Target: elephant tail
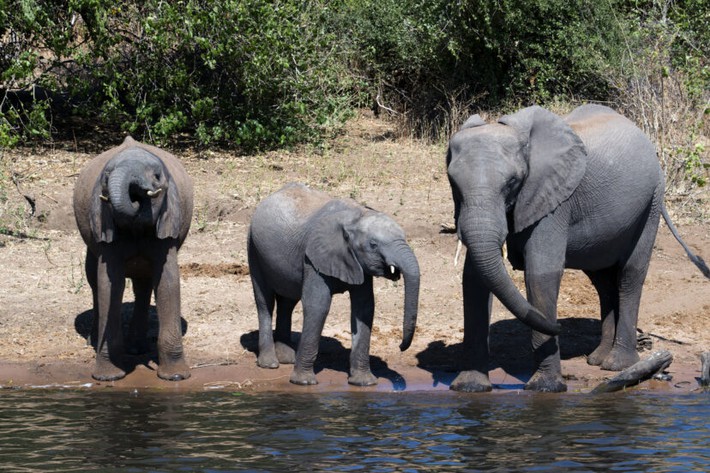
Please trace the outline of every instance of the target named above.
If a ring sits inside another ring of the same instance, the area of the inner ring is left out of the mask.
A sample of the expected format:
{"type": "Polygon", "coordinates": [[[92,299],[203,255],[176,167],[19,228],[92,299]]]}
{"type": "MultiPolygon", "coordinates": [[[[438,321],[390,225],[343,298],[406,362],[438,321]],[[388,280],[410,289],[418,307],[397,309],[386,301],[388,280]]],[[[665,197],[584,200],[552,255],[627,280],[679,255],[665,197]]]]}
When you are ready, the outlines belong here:
{"type": "Polygon", "coordinates": [[[661,207],[661,212],[666,223],[672,234],[684,249],[688,257],[700,270],[706,278],[710,279],[710,270],[704,260],[699,256],[694,254],[680,236],[669,215],[664,204],[661,207]]]}

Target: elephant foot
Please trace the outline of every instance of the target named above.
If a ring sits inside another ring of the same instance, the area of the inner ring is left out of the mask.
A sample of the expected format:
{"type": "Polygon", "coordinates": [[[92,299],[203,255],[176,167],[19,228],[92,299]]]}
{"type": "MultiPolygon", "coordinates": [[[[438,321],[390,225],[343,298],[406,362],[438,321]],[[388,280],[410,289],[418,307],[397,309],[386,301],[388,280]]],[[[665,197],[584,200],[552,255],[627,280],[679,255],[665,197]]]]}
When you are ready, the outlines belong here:
{"type": "Polygon", "coordinates": [[[277,341],[275,344],[276,357],[278,361],[277,366],[278,368],[278,363],[287,364],[294,364],[296,357],[296,353],[294,349],[286,343],[277,341]]]}
{"type": "Polygon", "coordinates": [[[454,380],[450,386],[451,390],[466,392],[488,392],[492,390],[492,385],[487,373],[484,373],[474,370],[462,371],[454,380]]]}
{"type": "Polygon", "coordinates": [[[635,349],[617,349],[615,346],[604,359],[600,366],[602,370],[613,371],[620,371],[629,367],[638,362],[641,359],[635,349]]]}
{"type": "Polygon", "coordinates": [[[587,359],[587,363],[592,366],[600,366],[603,362],[605,358],[609,355],[611,348],[612,347],[600,344],[592,353],[588,355],[587,359]]]}
{"type": "Polygon", "coordinates": [[[170,363],[160,363],[157,373],[159,378],[169,381],[179,381],[187,379],[192,375],[187,364],[184,360],[181,360],[170,363]]]}
{"type": "Polygon", "coordinates": [[[266,351],[260,351],[257,360],[257,365],[262,368],[269,369],[277,369],[280,365],[279,360],[274,350],[270,350],[266,351]]]}
{"type": "Polygon", "coordinates": [[[122,369],[105,360],[99,361],[97,360],[95,368],[92,374],[92,378],[98,381],[115,381],[123,378],[126,376],[126,372],[122,369]]]}
{"type": "Polygon", "coordinates": [[[542,373],[538,371],[533,376],[526,384],[524,388],[526,390],[540,392],[567,392],[567,386],[563,381],[560,373],[556,373],[552,374],[542,373]]]}
{"type": "Polygon", "coordinates": [[[365,386],[372,386],[378,383],[377,377],[376,377],[368,370],[366,371],[356,371],[351,374],[348,378],[348,383],[352,385],[364,387],[365,386]]]}
{"type": "Polygon", "coordinates": [[[318,384],[318,382],[313,371],[302,371],[294,369],[290,377],[289,381],[294,384],[307,386],[308,385],[314,385],[318,384]]]}

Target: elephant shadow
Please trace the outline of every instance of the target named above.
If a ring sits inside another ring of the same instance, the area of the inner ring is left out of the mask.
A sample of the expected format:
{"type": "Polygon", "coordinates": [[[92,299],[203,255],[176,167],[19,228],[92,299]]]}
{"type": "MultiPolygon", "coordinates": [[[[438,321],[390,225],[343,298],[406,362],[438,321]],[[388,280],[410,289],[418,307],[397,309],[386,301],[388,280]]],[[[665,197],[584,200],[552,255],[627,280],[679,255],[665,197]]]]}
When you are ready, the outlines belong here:
{"type": "MultiPolygon", "coordinates": [[[[133,354],[128,353],[131,347],[126,346],[126,354],[124,355],[122,368],[128,373],[134,371],[137,366],[142,365],[152,369],[159,363],[157,347],[157,342],[159,326],[157,315],[157,310],[155,305],[151,305],[149,309],[148,318],[148,330],[146,336],[148,343],[148,349],[145,353],[133,354]]],[[[77,315],[74,324],[76,332],[87,341],[87,345],[91,345],[95,351],[97,347],[97,340],[93,339],[92,334],[92,328],[94,321],[94,312],[92,308],[77,315]]],[[[122,304],[121,311],[124,339],[127,339],[128,333],[128,329],[134,308],[134,303],[128,302],[122,304]]],[[[181,331],[183,336],[187,333],[188,327],[187,321],[181,317],[181,331]]]]}
{"type": "MultiPolygon", "coordinates": [[[[489,336],[490,361],[489,370],[500,368],[521,381],[521,383],[493,385],[499,389],[522,389],[524,383],[530,379],[534,371],[531,344],[531,329],[514,319],[508,319],[491,324],[489,336]]],[[[417,354],[418,367],[432,373],[434,386],[441,384],[450,385],[458,374],[464,368],[459,360],[465,360],[463,343],[447,344],[440,340],[429,343],[426,349],[417,354]]],[[[590,354],[598,345],[601,338],[601,323],[598,319],[584,318],[566,318],[559,320],[562,330],[559,338],[561,359],[566,360],[590,354]]]]}
{"type": "MultiPolygon", "coordinates": [[[[341,342],[334,338],[325,336],[321,336],[319,344],[319,349],[314,368],[316,374],[326,369],[349,374],[349,359],[351,350],[345,347],[341,342]]],[[[378,378],[382,378],[387,380],[392,384],[394,391],[402,391],[406,389],[406,382],[401,374],[391,369],[383,359],[377,356],[370,355],[371,372],[378,378]]],[[[239,338],[243,348],[253,353],[256,357],[258,354],[258,329],[244,334],[239,338]]],[[[300,340],[301,332],[292,332],[292,347],[297,347],[300,340]]]]}

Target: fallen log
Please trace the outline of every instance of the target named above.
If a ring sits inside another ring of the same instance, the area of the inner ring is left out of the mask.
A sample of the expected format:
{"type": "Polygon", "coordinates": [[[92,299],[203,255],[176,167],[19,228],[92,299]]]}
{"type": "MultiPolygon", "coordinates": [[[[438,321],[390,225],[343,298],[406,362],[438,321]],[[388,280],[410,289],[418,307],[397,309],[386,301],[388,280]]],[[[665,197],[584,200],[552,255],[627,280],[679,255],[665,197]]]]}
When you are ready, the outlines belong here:
{"type": "Polygon", "coordinates": [[[673,357],[669,351],[665,350],[661,350],[653,353],[647,358],[638,362],[624,370],[614,377],[601,383],[592,390],[592,394],[596,394],[619,391],[627,387],[636,385],[660,372],[664,370],[671,364],[673,357]]]}
{"type": "Polygon", "coordinates": [[[700,385],[707,388],[710,387],[710,351],[701,354],[701,368],[700,385]]]}

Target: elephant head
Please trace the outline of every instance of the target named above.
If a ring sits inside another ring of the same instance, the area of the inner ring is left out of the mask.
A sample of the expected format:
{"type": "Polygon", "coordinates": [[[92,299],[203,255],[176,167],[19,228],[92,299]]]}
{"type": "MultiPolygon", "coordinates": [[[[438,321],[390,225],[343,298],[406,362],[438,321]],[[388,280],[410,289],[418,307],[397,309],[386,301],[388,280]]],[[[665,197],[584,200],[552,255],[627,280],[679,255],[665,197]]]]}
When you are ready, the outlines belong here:
{"type": "Polygon", "coordinates": [[[586,168],[586,149],[581,140],[561,118],[540,107],[531,107],[501,118],[498,124],[487,124],[477,116],[472,117],[450,141],[447,157],[448,174],[455,204],[455,219],[459,237],[466,246],[473,264],[484,285],[518,318],[536,330],[551,335],[559,334],[559,325],[551,323],[520,294],[504,267],[501,248],[509,233],[521,232],[552,212],[573,193],[581,180],[586,168]]]}
{"type": "Polygon", "coordinates": [[[418,263],[413,251],[406,241],[404,232],[396,222],[384,214],[372,210],[348,206],[339,201],[334,201],[323,209],[310,233],[306,248],[306,255],[312,264],[320,273],[333,277],[350,285],[359,285],[363,283],[365,274],[397,280],[403,275],[405,284],[404,305],[403,338],[399,348],[404,352],[411,344],[415,329],[418,310],[420,275],[418,263]]]}
{"type": "Polygon", "coordinates": [[[112,242],[116,237],[117,231],[124,231],[134,235],[146,234],[153,231],[159,239],[178,238],[181,220],[178,190],[163,162],[156,156],[146,150],[136,147],[128,147],[107,162],[95,184],[93,205],[90,222],[93,235],[97,242],[112,242]]]}

